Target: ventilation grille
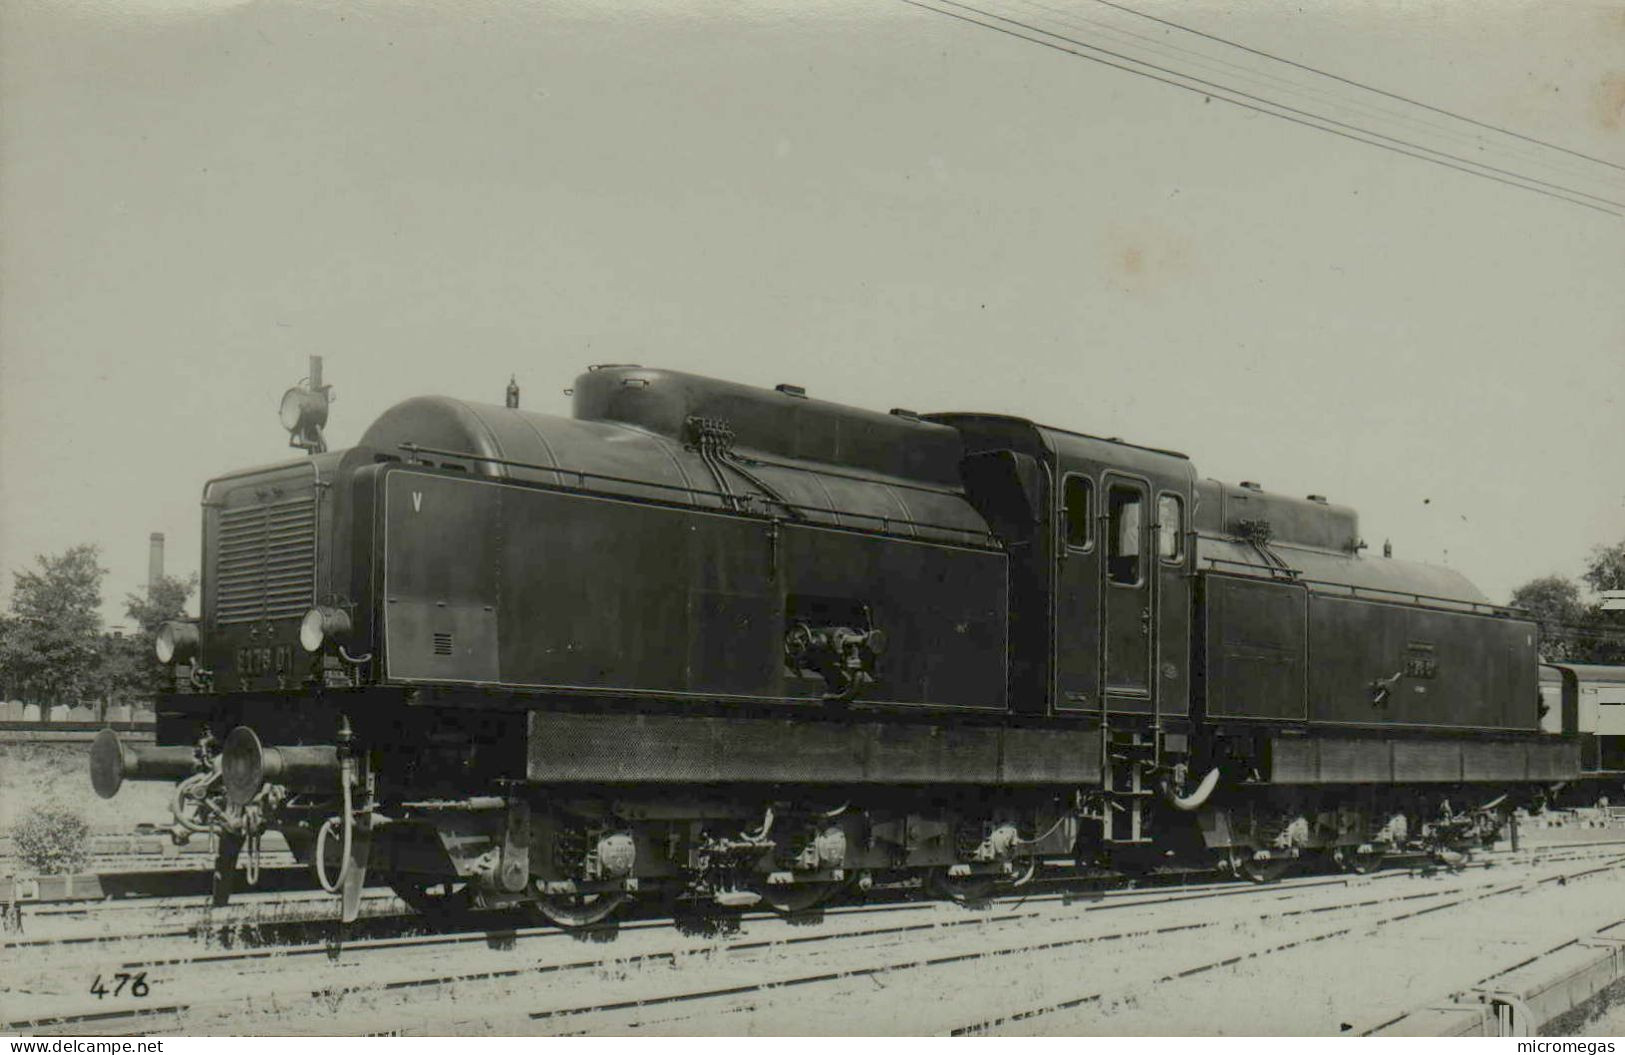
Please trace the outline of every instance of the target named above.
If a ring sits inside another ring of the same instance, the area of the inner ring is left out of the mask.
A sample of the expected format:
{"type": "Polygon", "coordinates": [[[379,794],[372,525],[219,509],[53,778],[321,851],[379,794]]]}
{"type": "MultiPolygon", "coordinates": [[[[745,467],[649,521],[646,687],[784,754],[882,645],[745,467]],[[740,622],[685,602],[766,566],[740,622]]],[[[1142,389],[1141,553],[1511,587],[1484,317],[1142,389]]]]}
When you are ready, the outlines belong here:
{"type": "Polygon", "coordinates": [[[313,602],[316,558],[314,495],[307,495],[266,504],[225,510],[220,513],[215,584],[215,619],[221,625],[303,615],[313,602]]]}
{"type": "Polygon", "coordinates": [[[453,638],[451,632],[434,632],[433,637],[433,653],[438,656],[453,656],[453,638]]]}

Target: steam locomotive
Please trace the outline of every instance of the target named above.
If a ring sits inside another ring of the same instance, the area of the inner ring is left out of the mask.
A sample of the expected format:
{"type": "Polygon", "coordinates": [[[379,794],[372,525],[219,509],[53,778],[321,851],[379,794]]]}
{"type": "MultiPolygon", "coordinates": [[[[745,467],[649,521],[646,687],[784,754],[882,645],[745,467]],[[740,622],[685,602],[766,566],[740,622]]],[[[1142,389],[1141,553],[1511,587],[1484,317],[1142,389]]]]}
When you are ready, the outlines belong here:
{"type": "Polygon", "coordinates": [[[92,784],[107,797],[126,779],[175,780],[177,829],[218,835],[217,900],[229,895],[239,856],[265,830],[278,829],[352,918],[369,875],[427,911],[454,902],[526,906],[567,927],[598,922],[635,897],[802,911],[870,884],[904,882],[964,901],[1028,880],[1047,859],[1136,871],[1194,859],[1261,882],[1312,856],[1364,872],[1400,850],[1456,854],[1492,836],[1511,807],[1581,774],[1580,739],[1571,723],[1542,721],[1535,625],[1448,569],[1366,554],[1352,508],[1199,478],[1185,455],[986,413],[876,412],[668,370],[612,364],[577,378],[570,419],[441,397],[412,398],[384,412],[354,447],[218,477],[204,488],[201,620],[164,627],[157,648],[173,679],[158,706],[156,746],[133,746],[104,731],[91,754],[92,784]]]}

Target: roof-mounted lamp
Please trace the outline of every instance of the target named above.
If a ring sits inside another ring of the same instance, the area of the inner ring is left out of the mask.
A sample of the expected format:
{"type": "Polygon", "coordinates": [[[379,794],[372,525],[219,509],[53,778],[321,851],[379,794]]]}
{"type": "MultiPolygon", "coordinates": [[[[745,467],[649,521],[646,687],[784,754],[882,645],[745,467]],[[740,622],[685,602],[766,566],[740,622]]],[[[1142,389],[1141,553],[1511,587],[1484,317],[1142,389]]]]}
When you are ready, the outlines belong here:
{"type": "Polygon", "coordinates": [[[312,454],[321,453],[327,450],[323,429],[327,421],[330,403],[334,400],[331,387],[322,383],[322,360],[320,356],[311,356],[309,377],[283,394],[279,410],[281,424],[290,434],[289,446],[307,451],[312,454]]]}

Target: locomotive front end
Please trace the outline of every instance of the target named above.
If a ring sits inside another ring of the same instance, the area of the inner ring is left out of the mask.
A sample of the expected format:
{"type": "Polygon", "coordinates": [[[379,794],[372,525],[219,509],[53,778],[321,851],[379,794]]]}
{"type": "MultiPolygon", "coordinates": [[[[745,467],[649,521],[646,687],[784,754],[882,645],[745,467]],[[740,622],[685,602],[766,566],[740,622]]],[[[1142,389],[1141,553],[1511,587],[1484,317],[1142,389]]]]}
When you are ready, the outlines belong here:
{"type": "Polygon", "coordinates": [[[349,512],[340,508],[343,489],[335,487],[352,452],[320,453],[299,460],[230,474],[210,481],[204,489],[201,615],[199,621],[167,623],[156,636],[155,651],[167,679],[158,696],[156,744],[126,744],[110,729],[100,733],[90,756],[93,789],[104,798],[116,794],[125,780],[177,781],[172,811],[177,842],[202,833],[217,837],[216,899],[225,900],[242,849],[255,853],[261,833],[280,828],[297,856],[308,859],[321,823],[348,789],[353,733],[331,692],[361,689],[369,679],[370,649],[365,641],[366,621],[349,582],[350,554],[333,540],[348,536],[349,512]]]}

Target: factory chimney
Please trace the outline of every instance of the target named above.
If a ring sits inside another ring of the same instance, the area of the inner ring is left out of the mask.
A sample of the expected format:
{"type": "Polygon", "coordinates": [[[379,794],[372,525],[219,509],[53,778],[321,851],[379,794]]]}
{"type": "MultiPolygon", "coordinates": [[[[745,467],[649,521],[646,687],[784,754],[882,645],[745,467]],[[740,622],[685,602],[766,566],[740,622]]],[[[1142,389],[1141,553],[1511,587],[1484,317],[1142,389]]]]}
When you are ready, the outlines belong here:
{"type": "Polygon", "coordinates": [[[160,532],[152,532],[149,537],[148,593],[150,598],[164,575],[164,557],[165,535],[160,532]]]}

